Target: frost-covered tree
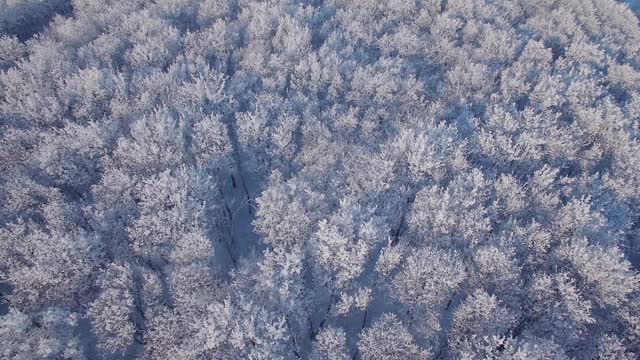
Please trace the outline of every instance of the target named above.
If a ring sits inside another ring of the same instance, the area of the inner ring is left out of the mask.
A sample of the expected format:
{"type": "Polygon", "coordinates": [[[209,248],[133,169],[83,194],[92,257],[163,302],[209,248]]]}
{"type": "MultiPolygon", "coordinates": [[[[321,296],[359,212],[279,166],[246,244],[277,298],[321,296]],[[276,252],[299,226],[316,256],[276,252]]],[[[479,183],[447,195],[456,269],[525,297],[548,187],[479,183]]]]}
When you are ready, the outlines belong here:
{"type": "Polygon", "coordinates": [[[395,315],[389,314],[383,314],[379,319],[375,321],[371,327],[365,329],[358,344],[358,348],[363,359],[388,359],[392,360],[409,359],[417,359],[429,357],[430,353],[417,345],[413,337],[395,315]]]}
{"type": "Polygon", "coordinates": [[[14,309],[0,318],[1,332],[2,357],[13,359],[48,359],[63,358],[77,360],[87,359],[81,339],[78,335],[81,316],[77,313],[65,311],[54,306],[45,311],[29,315],[14,309]]]}
{"type": "Polygon", "coordinates": [[[128,345],[132,343],[135,330],[133,322],[131,321],[134,302],[132,285],[133,285],[132,273],[128,265],[112,264],[98,281],[97,284],[100,288],[97,298],[92,302],[87,314],[91,319],[93,328],[98,337],[100,347],[108,351],[118,353],[124,353],[128,345]]]}
{"type": "Polygon", "coordinates": [[[310,355],[310,359],[317,360],[345,360],[349,358],[346,346],[346,336],[344,331],[338,328],[325,328],[315,338],[312,351],[310,355]]]}

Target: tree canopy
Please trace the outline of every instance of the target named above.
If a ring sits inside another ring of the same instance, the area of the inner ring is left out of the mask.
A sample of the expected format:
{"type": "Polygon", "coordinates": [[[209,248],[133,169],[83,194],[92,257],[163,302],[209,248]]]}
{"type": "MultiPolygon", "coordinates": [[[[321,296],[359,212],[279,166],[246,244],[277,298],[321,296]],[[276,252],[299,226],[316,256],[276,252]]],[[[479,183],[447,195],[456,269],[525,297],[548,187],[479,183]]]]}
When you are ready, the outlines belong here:
{"type": "Polygon", "coordinates": [[[629,6],[614,0],[267,0],[0,0],[0,357],[4,359],[285,359],[636,359],[640,354],[640,22],[629,6]]]}

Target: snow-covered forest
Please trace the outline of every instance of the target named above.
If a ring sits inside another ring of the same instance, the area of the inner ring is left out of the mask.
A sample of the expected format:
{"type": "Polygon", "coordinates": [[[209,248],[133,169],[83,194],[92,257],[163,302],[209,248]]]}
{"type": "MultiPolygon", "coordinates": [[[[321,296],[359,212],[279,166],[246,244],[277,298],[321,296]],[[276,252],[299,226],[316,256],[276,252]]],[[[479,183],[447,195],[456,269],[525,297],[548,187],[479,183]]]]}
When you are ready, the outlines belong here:
{"type": "Polygon", "coordinates": [[[387,360],[424,359],[639,359],[640,347],[640,25],[630,6],[611,0],[0,0],[0,359],[238,359],[387,360]]]}

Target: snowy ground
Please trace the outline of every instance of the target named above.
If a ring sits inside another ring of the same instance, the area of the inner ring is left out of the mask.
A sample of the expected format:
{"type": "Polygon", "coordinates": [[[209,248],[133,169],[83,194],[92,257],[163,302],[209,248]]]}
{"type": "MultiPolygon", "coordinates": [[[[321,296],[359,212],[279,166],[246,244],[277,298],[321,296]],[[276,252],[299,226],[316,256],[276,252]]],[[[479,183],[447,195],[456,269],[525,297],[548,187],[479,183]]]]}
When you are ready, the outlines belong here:
{"type": "Polygon", "coordinates": [[[258,195],[258,191],[259,185],[256,180],[246,176],[241,176],[235,175],[233,179],[229,179],[224,186],[223,193],[227,213],[231,216],[231,223],[228,236],[232,238],[231,245],[227,252],[222,256],[218,256],[218,259],[227,263],[222,263],[220,268],[231,269],[236,266],[225,266],[230,262],[235,262],[239,261],[253,253],[260,253],[258,237],[253,231],[253,227],[252,223],[255,216],[255,199],[258,195]],[[229,250],[231,252],[232,260],[230,256],[229,250]]]}

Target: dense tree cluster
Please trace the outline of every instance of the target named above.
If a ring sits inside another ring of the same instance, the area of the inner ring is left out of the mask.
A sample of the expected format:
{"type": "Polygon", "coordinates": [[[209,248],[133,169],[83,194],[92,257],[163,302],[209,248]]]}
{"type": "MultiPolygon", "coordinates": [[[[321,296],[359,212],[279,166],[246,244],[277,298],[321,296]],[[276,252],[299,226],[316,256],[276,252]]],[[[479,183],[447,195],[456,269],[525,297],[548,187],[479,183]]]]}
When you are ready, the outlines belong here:
{"type": "Polygon", "coordinates": [[[364,359],[637,359],[640,349],[640,24],[629,7],[613,0],[302,0],[70,0],[0,0],[0,288],[6,312],[0,316],[0,357],[4,359],[364,359]]]}

